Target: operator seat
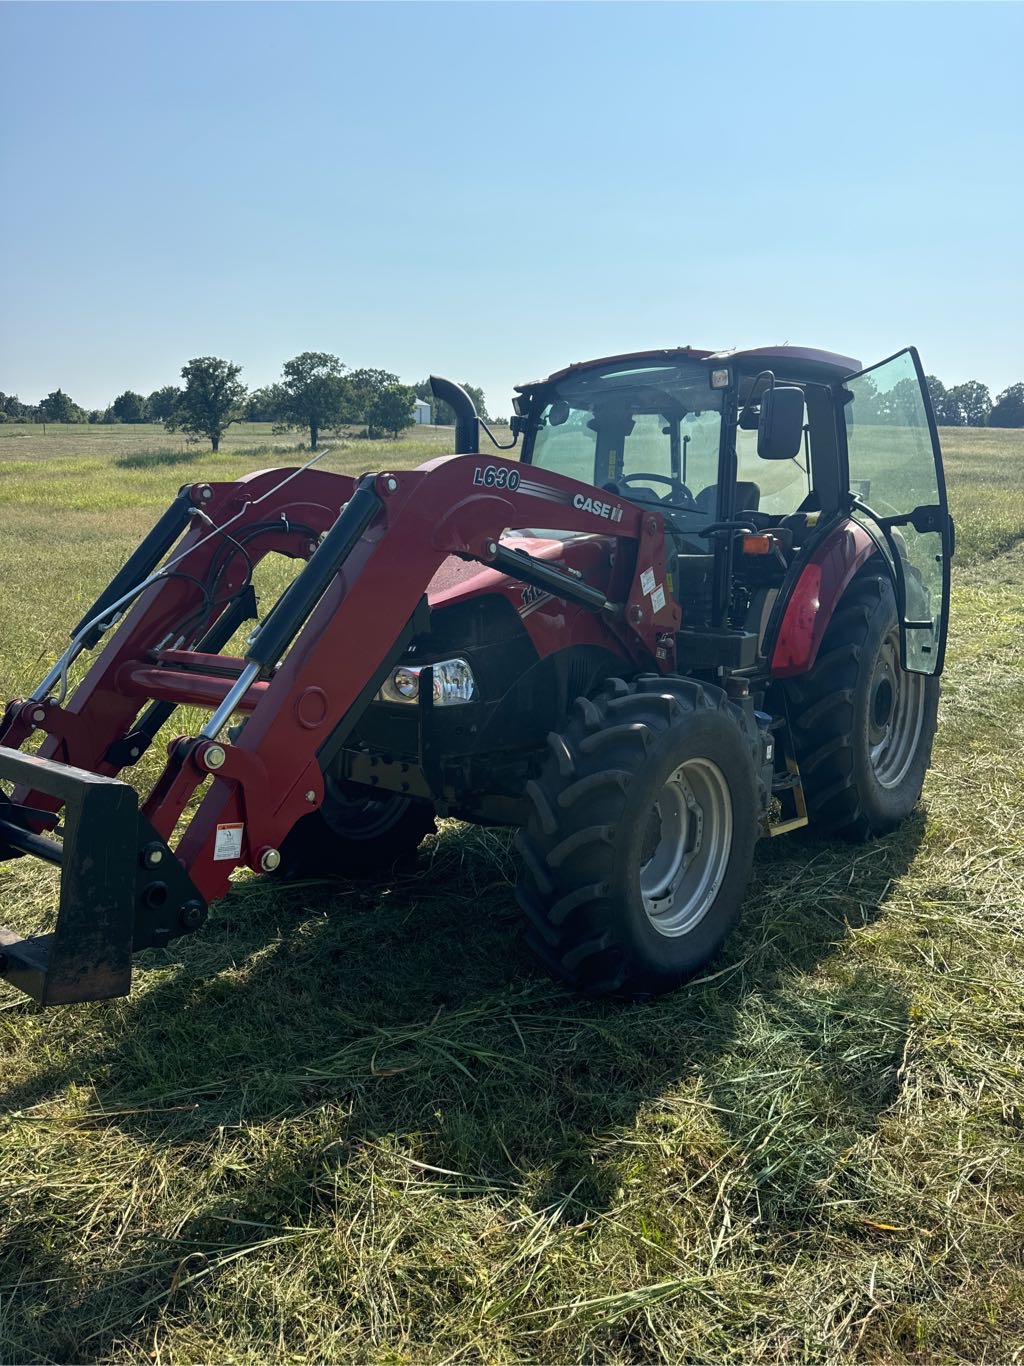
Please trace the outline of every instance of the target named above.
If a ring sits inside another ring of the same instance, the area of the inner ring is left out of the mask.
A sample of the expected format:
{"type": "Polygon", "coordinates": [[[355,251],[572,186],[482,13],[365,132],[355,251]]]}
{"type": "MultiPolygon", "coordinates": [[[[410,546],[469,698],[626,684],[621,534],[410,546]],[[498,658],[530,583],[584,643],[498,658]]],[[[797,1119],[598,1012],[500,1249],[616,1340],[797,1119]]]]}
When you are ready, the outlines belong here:
{"type": "MultiPolygon", "coordinates": [[[[699,525],[676,526],[670,513],[665,517],[674,552],[673,575],[676,596],[682,608],[684,625],[700,630],[706,628],[710,622],[714,590],[713,583],[715,556],[707,540],[701,538],[699,525]]],[[[760,500],[760,487],[752,481],[736,481],[735,513],[757,512],[760,500]]],[[[712,484],[694,495],[696,510],[713,522],[717,512],[718,484],[712,484]]]]}
{"type": "MultiPolygon", "coordinates": [[[[735,512],[758,511],[761,493],[760,486],[751,481],[736,481],[735,512]]],[[[701,511],[713,517],[717,511],[718,491],[718,484],[712,484],[703,489],[695,495],[695,502],[701,511]]]]}

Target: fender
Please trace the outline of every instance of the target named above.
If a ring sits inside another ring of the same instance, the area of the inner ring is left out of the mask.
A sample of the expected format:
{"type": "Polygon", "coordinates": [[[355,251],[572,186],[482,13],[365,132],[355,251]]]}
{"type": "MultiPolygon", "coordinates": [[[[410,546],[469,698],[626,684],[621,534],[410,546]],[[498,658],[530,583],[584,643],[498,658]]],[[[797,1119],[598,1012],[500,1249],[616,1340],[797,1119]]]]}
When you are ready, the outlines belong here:
{"type": "MultiPolygon", "coordinates": [[[[813,667],[823,636],[850,581],[869,558],[880,551],[879,544],[867,529],[852,519],[844,518],[817,544],[802,569],[792,589],[776,634],[771,657],[771,673],[774,678],[788,678],[805,673],[813,667]]],[[[883,556],[888,573],[888,559],[883,556]]]]}

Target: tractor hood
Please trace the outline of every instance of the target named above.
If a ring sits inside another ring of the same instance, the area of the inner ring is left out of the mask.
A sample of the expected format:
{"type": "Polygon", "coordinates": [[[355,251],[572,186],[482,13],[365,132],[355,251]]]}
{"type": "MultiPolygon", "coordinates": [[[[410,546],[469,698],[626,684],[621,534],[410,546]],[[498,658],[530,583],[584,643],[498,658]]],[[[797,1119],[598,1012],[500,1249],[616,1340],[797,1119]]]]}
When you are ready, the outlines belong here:
{"type": "MultiPolygon", "coordinates": [[[[443,562],[429,585],[427,595],[432,613],[436,615],[457,605],[488,598],[500,600],[502,616],[510,605],[542,656],[568,643],[607,643],[607,627],[597,621],[593,612],[495,569],[452,556],[443,562]]],[[[585,583],[604,590],[609,589],[617,540],[610,536],[520,531],[506,533],[500,544],[509,549],[524,551],[534,559],[552,563],[581,577],[585,583]]]]}
{"type": "MultiPolygon", "coordinates": [[[[500,541],[505,548],[524,551],[533,558],[557,564],[559,568],[575,570],[596,587],[606,587],[613,538],[597,536],[522,531],[507,533],[500,541]]],[[[439,609],[471,598],[497,593],[522,606],[528,606],[539,597],[550,596],[500,571],[452,556],[443,562],[428,587],[427,597],[431,609],[439,609]]]]}

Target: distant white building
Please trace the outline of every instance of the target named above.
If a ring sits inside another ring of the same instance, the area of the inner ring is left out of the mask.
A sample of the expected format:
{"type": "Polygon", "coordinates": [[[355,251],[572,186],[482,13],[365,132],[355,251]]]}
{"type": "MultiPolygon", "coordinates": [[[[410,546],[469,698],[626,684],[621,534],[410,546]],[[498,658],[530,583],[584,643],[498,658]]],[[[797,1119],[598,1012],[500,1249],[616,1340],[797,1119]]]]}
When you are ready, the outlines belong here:
{"type": "Polygon", "coordinates": [[[416,424],[430,424],[432,419],[430,402],[420,399],[415,400],[413,412],[416,424]]]}

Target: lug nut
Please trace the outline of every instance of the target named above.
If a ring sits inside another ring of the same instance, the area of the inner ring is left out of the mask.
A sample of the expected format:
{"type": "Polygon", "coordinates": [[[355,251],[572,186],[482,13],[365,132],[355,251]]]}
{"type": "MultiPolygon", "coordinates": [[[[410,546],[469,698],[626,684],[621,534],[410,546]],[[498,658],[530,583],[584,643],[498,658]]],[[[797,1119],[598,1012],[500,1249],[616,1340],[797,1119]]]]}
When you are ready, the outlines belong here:
{"type": "Polygon", "coordinates": [[[182,906],[180,914],[182,925],[189,929],[194,929],[202,924],[206,916],[206,910],[202,903],[195,901],[189,901],[182,906]]]}
{"type": "Polygon", "coordinates": [[[209,746],[203,751],[202,758],[203,765],[209,770],[216,770],[224,765],[226,758],[226,753],[224,747],[214,744],[209,746]]]}
{"type": "Polygon", "coordinates": [[[260,867],[263,872],[271,872],[278,868],[282,859],[279,850],[272,848],[266,848],[261,852],[260,859],[260,867]]]}

